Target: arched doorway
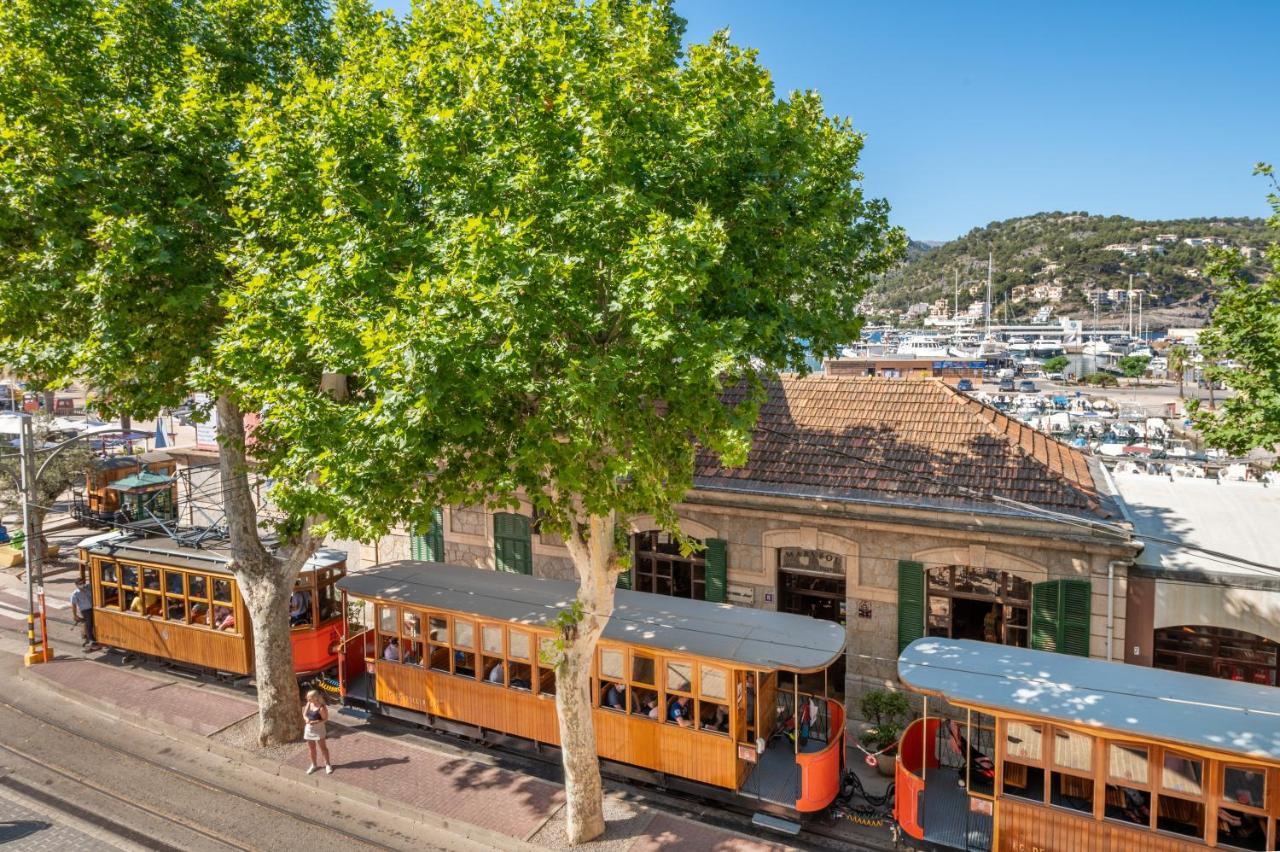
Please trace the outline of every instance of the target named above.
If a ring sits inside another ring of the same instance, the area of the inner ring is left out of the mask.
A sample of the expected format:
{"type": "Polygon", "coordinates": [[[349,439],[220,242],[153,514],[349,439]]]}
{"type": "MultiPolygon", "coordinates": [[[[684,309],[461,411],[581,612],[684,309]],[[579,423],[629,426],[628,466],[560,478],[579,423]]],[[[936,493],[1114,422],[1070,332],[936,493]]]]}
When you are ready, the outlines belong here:
{"type": "Polygon", "coordinates": [[[1011,572],[959,565],[945,565],[927,569],[927,609],[926,632],[930,636],[979,640],[1022,647],[1030,647],[1030,622],[1032,582],[1011,572]]]}
{"type": "Polygon", "coordinates": [[[1280,644],[1261,636],[1243,631],[1202,625],[1184,625],[1157,629],[1155,633],[1153,667],[1265,685],[1276,685],[1277,663],[1280,644]]]}

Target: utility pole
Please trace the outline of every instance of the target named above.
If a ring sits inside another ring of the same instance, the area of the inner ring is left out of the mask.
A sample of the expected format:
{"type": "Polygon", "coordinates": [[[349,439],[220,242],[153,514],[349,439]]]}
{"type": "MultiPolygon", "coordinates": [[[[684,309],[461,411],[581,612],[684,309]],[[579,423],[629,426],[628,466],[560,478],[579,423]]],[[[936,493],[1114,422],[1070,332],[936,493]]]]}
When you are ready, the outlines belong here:
{"type": "Polygon", "coordinates": [[[48,646],[44,618],[41,619],[41,632],[39,645],[35,636],[35,621],[38,597],[43,611],[43,560],[36,555],[42,553],[42,549],[35,546],[37,535],[41,532],[35,529],[31,506],[37,500],[34,432],[31,414],[23,413],[20,417],[20,454],[23,537],[23,563],[25,567],[28,605],[27,624],[28,649],[24,657],[24,664],[28,666],[48,660],[48,646]]]}

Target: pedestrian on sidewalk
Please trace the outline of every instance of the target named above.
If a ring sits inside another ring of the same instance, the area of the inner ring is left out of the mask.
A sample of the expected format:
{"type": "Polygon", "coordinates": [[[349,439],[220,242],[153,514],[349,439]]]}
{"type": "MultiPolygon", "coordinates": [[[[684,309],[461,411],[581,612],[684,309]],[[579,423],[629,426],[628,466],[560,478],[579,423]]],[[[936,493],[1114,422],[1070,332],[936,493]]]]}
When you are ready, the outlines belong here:
{"type": "Polygon", "coordinates": [[[307,774],[315,773],[318,765],[317,750],[324,757],[325,774],[332,774],[333,769],[327,743],[326,725],[329,715],[326,698],[322,692],[313,688],[307,694],[303,713],[304,725],[303,737],[309,747],[310,763],[307,774]]]}
{"type": "Polygon", "coordinates": [[[81,646],[91,650],[98,650],[101,646],[97,643],[94,625],[94,614],[92,597],[86,582],[82,577],[75,581],[75,589],[70,598],[74,622],[82,625],[84,640],[81,646]]]}

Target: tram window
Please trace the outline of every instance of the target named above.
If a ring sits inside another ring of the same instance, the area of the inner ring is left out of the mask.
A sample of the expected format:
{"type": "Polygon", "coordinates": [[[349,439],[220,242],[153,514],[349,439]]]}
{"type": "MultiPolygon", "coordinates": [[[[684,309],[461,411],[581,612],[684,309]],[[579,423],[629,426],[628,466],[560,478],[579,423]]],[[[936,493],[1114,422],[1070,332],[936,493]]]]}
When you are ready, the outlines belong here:
{"type": "Polygon", "coordinates": [[[454,674],[464,677],[474,679],[475,675],[475,656],[474,652],[458,650],[454,649],[454,674]]]}
{"type": "Polygon", "coordinates": [[[632,695],[631,702],[631,713],[654,719],[659,719],[658,696],[657,691],[632,686],[631,691],[632,695]]]}
{"type": "Polygon", "coordinates": [[[447,644],[449,635],[447,618],[443,616],[433,616],[429,618],[429,640],[434,643],[443,643],[447,644]]]}
{"type": "Polygon", "coordinates": [[[599,706],[603,709],[615,712],[626,712],[627,691],[625,685],[620,683],[606,680],[600,683],[600,693],[599,706]]]}
{"type": "Polygon", "coordinates": [[[632,670],[631,681],[651,686],[656,685],[655,676],[655,662],[653,657],[632,651],[632,670]]]}
{"type": "Polygon", "coordinates": [[[1147,747],[1141,746],[1110,744],[1108,748],[1108,773],[1110,778],[1122,781],[1133,782],[1146,786],[1149,782],[1149,752],[1147,747]]]}
{"type": "Polygon", "coordinates": [[[1006,760],[1003,766],[1003,791],[1005,795],[1034,801],[1042,804],[1044,800],[1044,770],[1040,767],[1032,766],[1014,761],[1006,760]]]}
{"type": "Polygon", "coordinates": [[[412,665],[421,667],[423,664],[423,643],[416,641],[406,640],[403,644],[403,655],[401,661],[407,665],[412,665]]]}
{"type": "Polygon", "coordinates": [[[121,583],[123,587],[136,589],[138,585],[138,571],[134,566],[124,565],[121,568],[121,583]]]}
{"type": "Polygon", "coordinates": [[[1065,769],[1085,772],[1091,772],[1094,737],[1063,729],[1057,727],[1054,731],[1054,764],[1065,769]]]}
{"type": "Polygon", "coordinates": [[[189,597],[197,599],[208,600],[208,582],[207,577],[200,575],[191,575],[188,580],[189,593],[189,597]]]}
{"type": "Polygon", "coordinates": [[[1225,765],[1221,794],[1224,801],[1256,808],[1265,808],[1266,796],[1265,771],[1261,769],[1251,769],[1225,765]]]}
{"type": "Polygon", "coordinates": [[[1150,814],[1151,792],[1122,785],[1107,784],[1105,790],[1105,801],[1104,814],[1109,819],[1145,826],[1150,826],[1150,814]]]}
{"type": "Polygon", "coordinates": [[[165,616],[167,620],[176,621],[187,621],[187,610],[185,600],[181,597],[168,596],[166,600],[165,609],[165,616]]]}
{"type": "Polygon", "coordinates": [[[113,583],[117,582],[117,574],[115,565],[108,562],[99,562],[101,578],[102,582],[107,583],[113,583]]]}
{"type": "Polygon", "coordinates": [[[1033,761],[1040,761],[1042,752],[1041,747],[1043,732],[1041,726],[1011,721],[1006,724],[1006,756],[1013,759],[1023,759],[1033,761]]]}
{"type": "Polygon", "coordinates": [[[495,684],[501,686],[506,686],[504,661],[499,657],[486,656],[482,656],[482,671],[483,679],[486,683],[495,684]]]}
{"type": "Polygon", "coordinates": [[[165,588],[167,593],[180,596],[184,594],[184,576],[181,572],[165,571],[165,588]]]}
{"type": "Polygon", "coordinates": [[[725,670],[714,666],[700,665],[700,696],[706,699],[723,702],[727,697],[727,676],[725,670]]]}
{"type": "Polygon", "coordinates": [[[403,613],[403,635],[407,638],[412,638],[416,639],[421,637],[421,615],[406,609],[403,613]]]}
{"type": "Polygon", "coordinates": [[[104,608],[118,609],[120,604],[120,591],[118,586],[114,585],[108,585],[104,583],[101,587],[101,606],[104,608]]]}
{"type": "Polygon", "coordinates": [[[1222,807],[1218,811],[1217,841],[1219,846],[1241,849],[1262,851],[1267,849],[1267,818],[1262,815],[1234,809],[1222,807]]]}
{"type": "Polygon", "coordinates": [[[1162,794],[1158,798],[1157,829],[1164,831],[1199,838],[1204,837],[1205,821],[1205,807],[1203,802],[1162,794]]]}
{"type": "MultiPolygon", "coordinates": [[[[520,630],[512,629],[509,632],[509,650],[508,655],[511,659],[529,661],[530,657],[530,638],[528,633],[520,630]]],[[[512,677],[515,677],[514,672],[512,677]]]]}
{"type": "Polygon", "coordinates": [[[200,601],[191,601],[188,623],[195,625],[201,625],[208,626],[209,616],[209,609],[207,603],[200,601]]]}
{"type": "Polygon", "coordinates": [[[727,734],[729,730],[729,714],[727,705],[719,703],[706,701],[699,701],[699,729],[706,731],[727,734]]]}
{"type": "Polygon", "coordinates": [[[539,694],[551,696],[556,695],[556,676],[555,667],[560,656],[560,652],[554,639],[546,637],[539,637],[539,694]]]}
{"type": "Polygon", "coordinates": [[[692,694],[692,681],[693,667],[692,663],[683,661],[666,660],[666,688],[668,692],[675,692],[692,694]]]}
{"type": "Polygon", "coordinates": [[[1181,755],[1172,751],[1165,751],[1163,763],[1162,784],[1164,789],[1171,792],[1188,794],[1197,796],[1202,794],[1203,765],[1201,760],[1181,755]]]}
{"type": "Polygon", "coordinates": [[[1094,789],[1093,779],[1057,771],[1052,771],[1051,776],[1051,793],[1050,800],[1053,805],[1089,813],[1093,813],[1094,789]]]}
{"type": "Polygon", "coordinates": [[[532,687],[532,670],[530,665],[526,663],[516,662],[509,662],[509,684],[511,688],[526,691],[530,691],[532,687]]]}
{"type": "Polygon", "coordinates": [[[621,681],[625,679],[625,656],[622,650],[605,648],[600,650],[600,678],[615,681],[621,681]]]}
{"type": "Polygon", "coordinates": [[[503,653],[502,627],[494,625],[482,625],[481,631],[482,637],[482,649],[485,654],[497,657],[501,657],[503,653]]]}
{"type": "Polygon", "coordinates": [[[451,671],[450,664],[450,650],[447,646],[435,645],[433,644],[429,646],[430,659],[429,665],[432,670],[448,673],[451,671]]]}
{"type": "Polygon", "coordinates": [[[160,573],[158,569],[148,568],[143,570],[143,584],[146,589],[161,590],[160,577],[160,573]]]}
{"type": "Polygon", "coordinates": [[[333,585],[325,585],[319,591],[320,620],[327,620],[338,618],[341,614],[341,601],[339,589],[333,585]]]}
{"type": "Polygon", "coordinates": [[[379,606],[379,632],[394,635],[397,631],[396,625],[397,615],[397,611],[395,607],[379,606]]]}
{"type": "Polygon", "coordinates": [[[213,600],[220,603],[229,604],[233,603],[231,581],[227,579],[215,579],[212,581],[213,600]]]}
{"type": "Polygon", "coordinates": [[[474,647],[474,624],[470,621],[459,619],[455,619],[454,624],[454,646],[462,648],[469,649],[474,647]]]}

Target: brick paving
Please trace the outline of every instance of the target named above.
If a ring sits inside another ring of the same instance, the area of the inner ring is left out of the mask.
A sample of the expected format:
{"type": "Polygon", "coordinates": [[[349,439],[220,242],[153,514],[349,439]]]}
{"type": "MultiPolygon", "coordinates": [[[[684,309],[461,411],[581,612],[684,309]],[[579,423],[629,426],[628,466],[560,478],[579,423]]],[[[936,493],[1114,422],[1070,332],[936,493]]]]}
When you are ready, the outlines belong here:
{"type": "Polygon", "coordinates": [[[109,848],[101,839],[91,837],[73,828],[51,822],[53,818],[29,809],[0,796],[0,846],[15,852],[87,852],[109,848]]]}
{"type": "MultiPolygon", "coordinates": [[[[386,737],[360,732],[337,730],[331,724],[330,749],[335,769],[333,779],[450,819],[455,819],[515,838],[524,838],[532,834],[565,801],[561,787],[507,770],[443,754],[386,737]]],[[[301,749],[286,764],[304,770],[310,761],[306,751],[301,749]]]]}
{"type": "Polygon", "coordinates": [[[733,834],[696,822],[660,813],[655,815],[646,828],[645,834],[637,838],[629,848],[629,852],[780,852],[790,848],[765,841],[733,834]]]}
{"type": "Polygon", "coordinates": [[[157,680],[89,660],[75,659],[60,659],[31,669],[36,675],[68,688],[75,689],[131,713],[186,729],[207,736],[255,713],[256,702],[211,691],[157,680]]]}

